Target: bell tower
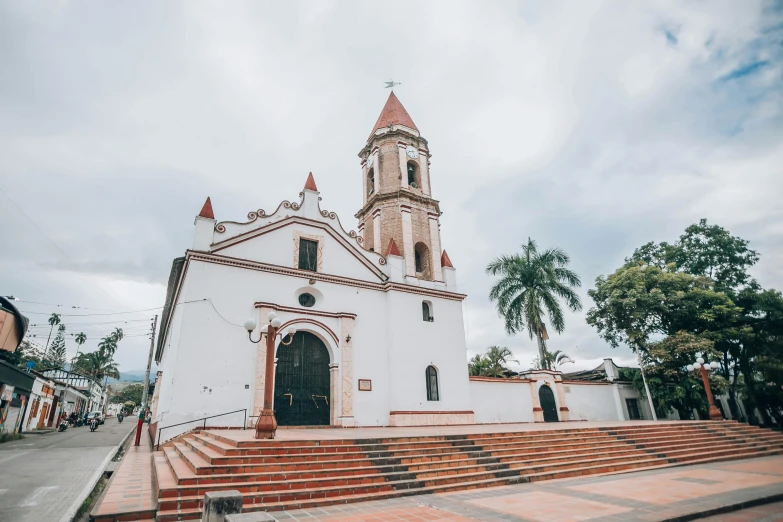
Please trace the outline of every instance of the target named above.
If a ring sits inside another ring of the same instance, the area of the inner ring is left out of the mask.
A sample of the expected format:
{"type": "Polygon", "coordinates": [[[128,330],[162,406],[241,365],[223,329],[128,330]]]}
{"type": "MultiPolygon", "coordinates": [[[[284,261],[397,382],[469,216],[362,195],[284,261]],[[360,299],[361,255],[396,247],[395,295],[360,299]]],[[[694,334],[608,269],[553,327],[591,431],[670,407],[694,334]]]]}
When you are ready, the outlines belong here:
{"type": "Polygon", "coordinates": [[[386,256],[392,240],[405,259],[405,277],[433,281],[443,281],[442,258],[439,224],[440,211],[438,201],[432,198],[430,178],[430,156],[428,144],[395,94],[392,91],[365,145],[359,153],[362,169],[363,206],[355,216],[359,221],[359,229],[364,239],[364,247],[386,256]]]}

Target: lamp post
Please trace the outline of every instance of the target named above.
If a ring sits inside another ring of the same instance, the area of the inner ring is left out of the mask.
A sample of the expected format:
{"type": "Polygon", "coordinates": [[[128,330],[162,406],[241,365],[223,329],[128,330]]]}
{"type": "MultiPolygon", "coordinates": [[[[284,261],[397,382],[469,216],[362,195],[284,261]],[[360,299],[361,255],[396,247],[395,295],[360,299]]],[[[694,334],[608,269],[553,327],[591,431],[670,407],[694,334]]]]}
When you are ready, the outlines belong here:
{"type": "Polygon", "coordinates": [[[655,408],[649,388],[647,383],[643,365],[642,360],[640,348],[635,342],[635,338],[633,335],[629,335],[629,340],[631,344],[636,346],[637,361],[640,367],[640,371],[642,376],[643,382],[652,416],[654,421],[658,420],[655,408]]]}
{"type": "Polygon", "coordinates": [[[255,427],[255,439],[275,439],[277,424],[273,410],[275,341],[278,335],[281,335],[281,344],[290,345],[293,341],[293,337],[296,331],[296,327],[288,327],[282,334],[279,330],[283,322],[273,310],[267,316],[269,324],[261,326],[259,339],[255,341],[252,338],[252,332],[256,329],[257,323],[254,319],[250,318],[245,321],[244,326],[248,333],[249,340],[255,344],[260,343],[262,338],[266,336],[266,352],[263,408],[255,427]],[[286,343],[282,340],[288,336],[290,340],[286,343]]]}
{"type": "Polygon", "coordinates": [[[690,372],[696,370],[698,370],[701,375],[709,405],[709,416],[712,421],[724,420],[720,410],[716,407],[709,383],[708,378],[707,370],[715,370],[719,368],[719,364],[714,361],[711,363],[705,363],[704,358],[698,357],[695,363],[687,365],[687,370],[690,372]]]}

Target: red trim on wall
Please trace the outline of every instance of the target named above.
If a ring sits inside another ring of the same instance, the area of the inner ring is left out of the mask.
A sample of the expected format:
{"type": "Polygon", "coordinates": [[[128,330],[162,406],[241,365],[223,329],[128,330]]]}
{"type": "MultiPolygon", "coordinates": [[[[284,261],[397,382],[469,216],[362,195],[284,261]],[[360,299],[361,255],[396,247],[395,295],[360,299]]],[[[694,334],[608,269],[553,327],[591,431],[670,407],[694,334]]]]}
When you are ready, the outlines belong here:
{"type": "Polygon", "coordinates": [[[358,316],[352,313],[344,312],[329,312],[314,310],[307,308],[302,308],[292,307],[263,302],[256,302],[254,305],[255,308],[269,308],[278,311],[289,312],[299,314],[311,315],[334,318],[340,318],[344,317],[354,319],[358,316]]]}
{"type": "Polygon", "coordinates": [[[533,411],[536,412],[543,412],[543,409],[539,407],[533,407],[533,411]]]}
{"type": "Polygon", "coordinates": [[[474,412],[470,410],[463,411],[391,411],[389,415],[415,415],[419,414],[423,415],[430,414],[474,414],[474,412]]]}
{"type": "Polygon", "coordinates": [[[511,379],[490,377],[478,376],[470,376],[469,379],[470,381],[485,382],[491,382],[514,383],[523,383],[528,384],[533,381],[526,379],[511,379]]]}

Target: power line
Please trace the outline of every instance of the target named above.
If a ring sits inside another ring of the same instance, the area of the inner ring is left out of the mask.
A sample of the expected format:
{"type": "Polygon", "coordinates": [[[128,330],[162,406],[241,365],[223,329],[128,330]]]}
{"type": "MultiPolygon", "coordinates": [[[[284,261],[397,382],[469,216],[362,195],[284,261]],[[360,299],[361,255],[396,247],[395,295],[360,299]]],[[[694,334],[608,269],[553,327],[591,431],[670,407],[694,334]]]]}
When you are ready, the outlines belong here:
{"type": "MultiPolygon", "coordinates": [[[[136,322],[143,322],[152,321],[152,317],[147,319],[134,319],[113,321],[96,323],[66,323],[71,327],[75,326],[80,327],[86,327],[98,325],[124,324],[136,322]]],[[[50,327],[49,323],[37,323],[29,325],[31,327],[50,327]]]]}
{"type": "MultiPolygon", "coordinates": [[[[131,311],[121,312],[104,313],[92,314],[57,314],[63,317],[76,317],[99,316],[118,315],[158,310],[163,309],[162,305],[161,307],[157,307],[148,309],[131,311]]],[[[51,315],[49,312],[42,312],[28,311],[20,310],[20,312],[28,314],[51,315]]]]}
{"type": "Polygon", "coordinates": [[[39,232],[51,242],[64,258],[70,262],[75,267],[104,293],[113,300],[115,299],[95,281],[91,279],[89,275],[66,254],[53,239],[44,232],[24,211],[0,186],[0,191],[19,211],[39,232]]]}
{"type": "Polygon", "coordinates": [[[19,302],[40,305],[60,307],[64,307],[74,309],[92,310],[96,311],[111,312],[118,312],[117,310],[103,309],[92,308],[79,306],[75,305],[68,305],[52,303],[47,303],[17,299],[15,300],[19,302]]]}

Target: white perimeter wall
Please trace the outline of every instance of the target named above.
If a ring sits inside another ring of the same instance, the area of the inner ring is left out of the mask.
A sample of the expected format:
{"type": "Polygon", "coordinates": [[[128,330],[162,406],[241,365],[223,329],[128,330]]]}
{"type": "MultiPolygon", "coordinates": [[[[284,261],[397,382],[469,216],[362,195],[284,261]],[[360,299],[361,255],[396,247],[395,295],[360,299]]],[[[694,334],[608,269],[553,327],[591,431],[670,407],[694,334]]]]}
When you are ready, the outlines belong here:
{"type": "Polygon", "coordinates": [[[564,393],[565,398],[570,414],[570,420],[583,420],[592,421],[615,420],[619,419],[615,398],[613,394],[613,384],[574,384],[569,382],[562,385],[571,391],[564,393]]]}
{"type": "Polygon", "coordinates": [[[471,405],[475,415],[475,423],[534,422],[531,393],[531,384],[527,382],[505,382],[501,381],[491,382],[470,380],[471,405]]]}

